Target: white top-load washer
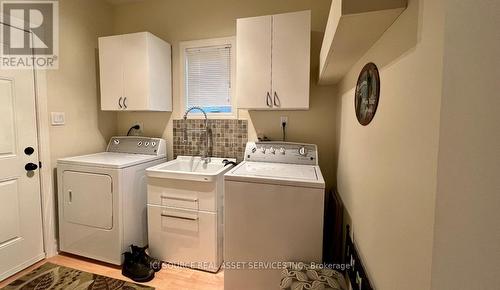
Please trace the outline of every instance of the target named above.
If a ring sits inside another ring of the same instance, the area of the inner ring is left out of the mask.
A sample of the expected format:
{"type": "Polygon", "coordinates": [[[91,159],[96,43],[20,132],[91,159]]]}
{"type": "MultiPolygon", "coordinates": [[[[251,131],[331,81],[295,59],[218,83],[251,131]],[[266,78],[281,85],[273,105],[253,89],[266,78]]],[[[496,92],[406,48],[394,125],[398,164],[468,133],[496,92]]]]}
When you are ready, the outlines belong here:
{"type": "Polygon", "coordinates": [[[225,265],[224,282],[224,289],[280,289],[280,275],[284,265],[279,262],[322,262],[323,228],[325,185],[318,163],[317,145],[280,142],[247,142],[244,161],[225,175],[224,226],[225,231],[224,252],[225,265]]]}
{"type": "Polygon", "coordinates": [[[139,137],[126,137],[112,137],[105,152],[87,155],[59,159],[57,163],[59,220],[59,243],[61,251],[70,253],[118,265],[122,262],[122,254],[132,244],[143,246],[147,244],[147,183],[144,169],[166,161],[166,145],[165,140],[157,138],[139,137]]]}

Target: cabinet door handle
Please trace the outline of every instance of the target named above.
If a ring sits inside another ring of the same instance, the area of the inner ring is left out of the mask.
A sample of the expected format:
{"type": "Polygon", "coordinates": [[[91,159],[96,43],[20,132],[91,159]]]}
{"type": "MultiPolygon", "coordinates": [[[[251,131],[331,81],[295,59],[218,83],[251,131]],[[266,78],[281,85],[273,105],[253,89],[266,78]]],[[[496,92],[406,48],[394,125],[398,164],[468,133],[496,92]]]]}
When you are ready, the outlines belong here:
{"type": "Polygon", "coordinates": [[[272,107],[272,100],[271,96],[269,92],[267,92],[266,97],[266,103],[268,107],[272,107]]]}
{"type": "Polygon", "coordinates": [[[123,108],[122,103],[121,105],[122,97],[120,97],[118,103],[120,108],[123,108]]]}
{"type": "Polygon", "coordinates": [[[274,95],[274,106],[279,107],[280,107],[281,103],[280,104],[280,100],[277,93],[276,92],[275,90],[274,95]]]}
{"type": "Polygon", "coordinates": [[[123,101],[123,105],[126,110],[127,108],[127,104],[126,103],[127,97],[125,97],[123,101]]]}

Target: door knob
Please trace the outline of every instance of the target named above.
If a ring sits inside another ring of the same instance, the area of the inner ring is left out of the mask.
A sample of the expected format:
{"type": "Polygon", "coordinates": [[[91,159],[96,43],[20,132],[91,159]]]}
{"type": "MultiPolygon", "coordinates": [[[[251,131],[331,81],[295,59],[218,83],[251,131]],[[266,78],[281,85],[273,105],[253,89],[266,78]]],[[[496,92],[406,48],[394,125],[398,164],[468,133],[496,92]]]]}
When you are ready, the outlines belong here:
{"type": "Polygon", "coordinates": [[[33,171],[37,169],[38,167],[39,166],[33,163],[27,163],[25,166],[25,170],[28,171],[33,171]]]}
{"type": "Polygon", "coordinates": [[[34,153],[34,148],[32,147],[27,147],[24,149],[24,153],[27,155],[30,155],[34,153]]]}

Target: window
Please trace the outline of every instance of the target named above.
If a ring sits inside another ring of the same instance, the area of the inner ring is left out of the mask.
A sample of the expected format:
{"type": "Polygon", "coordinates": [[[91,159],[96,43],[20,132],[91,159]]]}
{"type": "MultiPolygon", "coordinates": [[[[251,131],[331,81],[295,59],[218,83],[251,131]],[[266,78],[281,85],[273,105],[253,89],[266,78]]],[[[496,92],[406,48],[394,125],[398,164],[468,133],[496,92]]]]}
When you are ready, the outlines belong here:
{"type": "Polygon", "coordinates": [[[234,113],[232,88],[234,79],[234,66],[233,61],[234,47],[232,38],[204,40],[181,43],[181,49],[183,57],[183,68],[184,92],[183,96],[185,109],[195,106],[201,107],[209,114],[225,115],[232,116],[234,113]]]}

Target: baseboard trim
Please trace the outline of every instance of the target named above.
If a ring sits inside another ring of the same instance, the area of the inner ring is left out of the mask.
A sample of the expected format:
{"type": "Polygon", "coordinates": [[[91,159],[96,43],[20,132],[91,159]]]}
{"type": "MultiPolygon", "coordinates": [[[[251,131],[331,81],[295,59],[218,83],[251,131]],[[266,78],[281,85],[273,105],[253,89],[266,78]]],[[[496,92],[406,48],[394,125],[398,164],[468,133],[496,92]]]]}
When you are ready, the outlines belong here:
{"type": "Polygon", "coordinates": [[[29,267],[45,258],[45,253],[42,253],[38,255],[19,265],[1,274],[0,275],[0,282],[1,282],[6,279],[29,267]]]}

